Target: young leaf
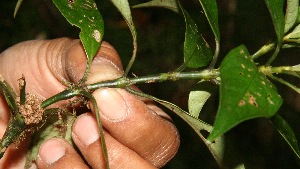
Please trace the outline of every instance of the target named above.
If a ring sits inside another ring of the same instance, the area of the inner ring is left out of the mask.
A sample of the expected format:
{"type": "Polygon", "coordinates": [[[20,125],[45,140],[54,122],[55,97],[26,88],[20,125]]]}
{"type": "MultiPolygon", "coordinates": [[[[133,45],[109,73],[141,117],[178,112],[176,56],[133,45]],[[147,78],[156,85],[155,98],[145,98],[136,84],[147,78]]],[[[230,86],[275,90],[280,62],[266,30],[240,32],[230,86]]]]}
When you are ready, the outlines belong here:
{"type": "Polygon", "coordinates": [[[297,156],[299,159],[300,157],[300,150],[297,141],[296,137],[292,129],[289,125],[280,115],[277,114],[271,118],[270,119],[270,120],[274,126],[275,126],[278,131],[290,146],[294,152],[297,156]]]}
{"type": "Polygon", "coordinates": [[[186,25],[185,39],[184,46],[184,64],[191,68],[197,68],[205,66],[209,63],[212,57],[212,53],[210,48],[208,44],[202,36],[198,31],[198,27],[190,16],[180,4],[180,7],[185,19],[186,25]]]}
{"type": "Polygon", "coordinates": [[[227,131],[243,121],[259,117],[270,117],[274,115],[282,104],[282,99],[278,93],[274,85],[267,79],[265,75],[258,71],[256,64],[253,61],[245,46],[240,46],[230,51],[221,64],[220,69],[221,84],[220,91],[220,98],[219,109],[214,124],[214,128],[209,137],[208,140],[212,141],[227,131]]]}
{"type": "Polygon", "coordinates": [[[69,23],[78,27],[81,29],[80,35],[79,35],[87,56],[88,62],[86,71],[82,81],[85,81],[89,72],[90,67],[92,60],[96,54],[101,44],[102,39],[104,34],[104,23],[101,15],[97,8],[96,3],[92,0],[87,1],[85,0],[52,0],[61,13],[67,20],[69,23]]]}
{"type": "Polygon", "coordinates": [[[176,0],[153,0],[145,3],[143,3],[136,5],[134,5],[133,8],[137,8],[150,7],[162,7],[173,11],[177,13],[179,13],[179,11],[176,0]]]}
{"type": "Polygon", "coordinates": [[[265,0],[265,2],[267,6],[271,16],[273,23],[276,34],[277,35],[278,45],[281,46],[283,40],[284,30],[285,29],[284,22],[284,15],[283,10],[284,0],[265,0]]]}
{"type": "Polygon", "coordinates": [[[189,95],[188,105],[189,111],[190,114],[194,117],[198,118],[202,108],[205,103],[210,96],[211,94],[209,92],[203,91],[191,91],[189,95]]]}
{"type": "Polygon", "coordinates": [[[111,0],[112,2],[115,6],[120,12],[124,18],[127,23],[128,26],[130,30],[133,37],[133,53],[131,58],[125,70],[124,75],[125,77],[128,74],[134,62],[136,57],[137,47],[137,35],[136,31],[132,18],[132,16],[130,8],[128,1],[129,0],[111,0]]]}
{"type": "Polygon", "coordinates": [[[285,22],[284,33],[287,33],[294,25],[297,19],[298,15],[299,0],[287,0],[287,5],[285,18],[285,22]]]}

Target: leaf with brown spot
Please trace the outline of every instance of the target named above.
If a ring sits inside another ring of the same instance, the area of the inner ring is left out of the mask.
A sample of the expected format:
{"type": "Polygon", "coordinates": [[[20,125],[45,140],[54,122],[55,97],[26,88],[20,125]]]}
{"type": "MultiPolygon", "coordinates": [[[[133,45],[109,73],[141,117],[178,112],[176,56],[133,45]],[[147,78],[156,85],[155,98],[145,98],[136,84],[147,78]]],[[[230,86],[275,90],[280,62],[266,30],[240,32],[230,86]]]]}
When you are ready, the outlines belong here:
{"type": "Polygon", "coordinates": [[[104,34],[104,22],[102,17],[100,13],[97,8],[96,4],[94,0],[53,0],[53,2],[59,10],[64,17],[66,18],[69,23],[78,27],[81,29],[79,36],[85,50],[88,59],[86,72],[82,80],[83,82],[86,80],[92,61],[98,50],[101,44],[102,39],[104,34]]]}
{"type": "Polygon", "coordinates": [[[256,65],[251,58],[245,46],[240,46],[230,51],[221,64],[220,69],[221,84],[220,91],[220,99],[219,108],[216,119],[214,123],[214,128],[209,137],[208,140],[212,141],[243,121],[260,117],[270,117],[274,115],[282,104],[282,99],[278,93],[274,85],[267,79],[265,75],[259,72],[256,65]]]}

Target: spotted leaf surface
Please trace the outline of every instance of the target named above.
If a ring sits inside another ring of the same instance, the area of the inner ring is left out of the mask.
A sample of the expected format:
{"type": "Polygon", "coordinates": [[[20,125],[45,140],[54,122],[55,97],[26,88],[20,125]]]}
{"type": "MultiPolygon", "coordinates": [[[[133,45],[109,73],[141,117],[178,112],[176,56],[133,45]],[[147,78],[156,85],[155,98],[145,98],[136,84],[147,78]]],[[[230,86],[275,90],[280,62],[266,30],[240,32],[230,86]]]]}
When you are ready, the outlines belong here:
{"type": "Polygon", "coordinates": [[[184,63],[190,68],[197,68],[205,66],[209,63],[213,55],[211,50],[208,44],[201,34],[200,33],[197,26],[186,10],[181,6],[180,5],[186,24],[185,40],[184,45],[184,63]]]}
{"type": "Polygon", "coordinates": [[[214,128],[208,139],[211,141],[223,134],[227,131],[243,121],[259,117],[270,117],[274,115],[282,104],[282,99],[278,93],[274,85],[267,79],[265,75],[259,72],[256,65],[251,58],[245,46],[239,46],[230,52],[223,61],[220,67],[221,86],[220,89],[220,99],[219,108],[214,125],[214,128]]]}
{"type": "Polygon", "coordinates": [[[81,29],[80,35],[80,39],[84,47],[88,60],[88,70],[91,63],[101,44],[102,39],[104,34],[104,24],[103,19],[100,13],[97,8],[96,3],[92,0],[52,0],[61,13],[67,20],[71,24],[76,26],[81,29]]]}

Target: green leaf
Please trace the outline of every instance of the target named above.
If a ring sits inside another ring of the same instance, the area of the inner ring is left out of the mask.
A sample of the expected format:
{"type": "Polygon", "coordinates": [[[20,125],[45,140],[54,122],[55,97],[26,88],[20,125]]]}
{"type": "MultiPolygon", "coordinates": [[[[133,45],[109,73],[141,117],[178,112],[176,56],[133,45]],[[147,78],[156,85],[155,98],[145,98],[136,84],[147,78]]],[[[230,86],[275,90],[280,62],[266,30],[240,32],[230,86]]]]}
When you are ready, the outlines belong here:
{"type": "Polygon", "coordinates": [[[217,43],[220,43],[220,35],[218,21],[218,9],[216,0],[199,0],[202,7],[207,18],[211,28],[215,36],[217,43]]]}
{"type": "Polygon", "coordinates": [[[81,29],[80,35],[79,35],[87,56],[88,62],[86,71],[82,81],[85,81],[89,72],[90,67],[93,59],[99,49],[104,33],[104,22],[102,17],[100,13],[97,8],[96,3],[92,0],[87,1],[85,0],[52,0],[61,13],[68,21],[69,23],[78,27],[81,29]]]}
{"type": "Polygon", "coordinates": [[[238,124],[246,120],[261,117],[270,117],[274,115],[282,104],[282,99],[278,93],[274,85],[267,79],[265,75],[258,71],[256,64],[253,61],[245,46],[240,46],[230,51],[221,64],[220,69],[221,84],[220,91],[220,98],[219,109],[214,124],[214,128],[208,139],[211,141],[223,134],[238,124]]]}
{"type": "Polygon", "coordinates": [[[298,15],[299,0],[287,0],[287,5],[285,19],[285,24],[284,33],[287,33],[294,25],[297,19],[298,15]]]}
{"type": "Polygon", "coordinates": [[[283,40],[284,30],[285,29],[284,18],[283,8],[284,4],[284,0],[265,0],[265,2],[267,6],[272,19],[273,23],[277,38],[278,42],[278,45],[281,46],[283,40]]]}
{"type": "Polygon", "coordinates": [[[211,95],[209,92],[205,91],[191,91],[189,95],[188,105],[189,111],[190,114],[194,117],[198,118],[200,113],[203,106],[207,100],[211,95]]]}
{"type": "Polygon", "coordinates": [[[198,27],[190,16],[184,9],[180,4],[180,6],[185,19],[186,25],[185,39],[184,46],[184,63],[190,68],[196,68],[206,66],[210,61],[212,57],[212,53],[210,48],[208,44],[202,36],[198,31],[198,27]]]}
{"type": "Polygon", "coordinates": [[[213,68],[215,65],[217,61],[220,49],[220,34],[218,20],[218,9],[216,0],[199,0],[201,5],[203,9],[207,19],[214,34],[215,38],[215,52],[212,60],[210,64],[209,68],[213,68]]]}
{"type": "Polygon", "coordinates": [[[136,5],[134,5],[133,8],[137,8],[152,7],[162,7],[173,11],[177,13],[179,13],[179,11],[176,0],[153,0],[145,3],[143,3],[136,5]]]}
{"type": "Polygon", "coordinates": [[[300,25],[297,25],[293,31],[284,37],[284,40],[288,42],[293,41],[291,42],[295,42],[299,41],[300,37],[300,25]]]}
{"type": "Polygon", "coordinates": [[[120,12],[124,18],[130,30],[133,37],[133,53],[131,58],[124,72],[124,76],[127,76],[134,62],[136,57],[137,47],[137,35],[136,30],[134,25],[130,8],[128,1],[129,0],[111,0],[112,2],[115,6],[120,12]]]}
{"type": "Polygon", "coordinates": [[[300,150],[297,141],[296,137],[292,129],[289,125],[280,115],[277,114],[271,118],[270,119],[270,120],[275,127],[285,140],[290,146],[294,152],[297,156],[299,159],[300,157],[300,150]]]}

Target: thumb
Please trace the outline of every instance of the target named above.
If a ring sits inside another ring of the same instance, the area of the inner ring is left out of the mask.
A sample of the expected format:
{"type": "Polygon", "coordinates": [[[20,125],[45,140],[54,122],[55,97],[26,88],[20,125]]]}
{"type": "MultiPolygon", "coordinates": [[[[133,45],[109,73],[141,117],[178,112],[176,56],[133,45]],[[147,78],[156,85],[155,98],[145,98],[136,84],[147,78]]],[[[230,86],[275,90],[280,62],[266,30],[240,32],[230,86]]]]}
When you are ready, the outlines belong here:
{"type": "MultiPolygon", "coordinates": [[[[34,94],[43,99],[50,97],[62,91],[65,87],[62,82],[66,81],[76,83],[81,79],[85,71],[87,61],[85,52],[80,41],[66,38],[59,38],[61,39],[47,40],[36,40],[19,43],[0,54],[0,74],[12,87],[14,91],[18,93],[19,91],[17,80],[23,75],[25,76],[27,85],[26,90],[34,94]]],[[[103,42],[100,49],[94,58],[90,74],[88,79],[88,83],[103,80],[108,80],[122,76],[122,67],[121,62],[117,53],[112,46],[105,42],[103,42]]]]}
{"type": "MultiPolygon", "coordinates": [[[[122,76],[123,72],[122,64],[117,52],[110,44],[106,42],[102,42],[101,46],[99,50],[93,60],[90,72],[88,76],[87,82],[88,84],[106,80],[111,80],[122,76]]],[[[86,64],[86,59],[85,52],[81,44],[76,43],[71,49],[67,50],[66,59],[65,69],[69,78],[73,82],[78,82],[82,78],[86,68],[86,64]]]]}

